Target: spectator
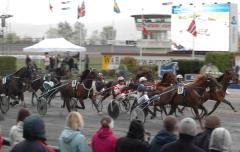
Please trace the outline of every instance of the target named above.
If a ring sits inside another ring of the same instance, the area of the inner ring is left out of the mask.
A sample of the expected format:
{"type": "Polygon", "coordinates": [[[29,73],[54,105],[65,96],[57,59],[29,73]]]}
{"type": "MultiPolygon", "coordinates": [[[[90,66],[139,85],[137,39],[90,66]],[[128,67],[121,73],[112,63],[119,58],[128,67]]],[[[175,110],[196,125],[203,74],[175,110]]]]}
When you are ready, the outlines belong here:
{"type": "Polygon", "coordinates": [[[165,145],[161,148],[160,152],[180,152],[178,151],[185,152],[204,152],[204,150],[200,149],[200,148],[193,144],[194,136],[196,135],[197,127],[196,122],[191,118],[186,118],[182,120],[181,119],[179,130],[180,136],[179,136],[180,138],[176,141],[165,145]]]}
{"type": "Polygon", "coordinates": [[[231,136],[228,130],[224,128],[218,128],[214,129],[211,135],[209,147],[209,151],[212,152],[231,152],[231,147],[232,141],[231,136]]]}
{"type": "Polygon", "coordinates": [[[71,112],[67,117],[66,122],[66,126],[62,132],[59,138],[59,148],[61,152],[89,152],[90,150],[85,140],[85,136],[81,133],[80,129],[82,128],[84,124],[81,114],[77,112],[71,112]]]}
{"type": "Polygon", "coordinates": [[[116,152],[148,152],[149,150],[149,144],[145,141],[144,140],[144,127],[141,121],[137,120],[133,120],[130,125],[129,128],[129,130],[126,137],[121,137],[123,138],[118,139],[116,146],[116,152]]]}
{"type": "Polygon", "coordinates": [[[163,129],[160,131],[158,133],[154,138],[151,143],[150,148],[150,152],[159,152],[162,146],[166,144],[177,140],[177,135],[175,133],[177,129],[177,119],[173,116],[169,116],[164,120],[163,125],[163,129]]]}
{"type": "Polygon", "coordinates": [[[101,123],[101,127],[94,135],[92,139],[92,151],[95,152],[115,152],[116,143],[117,139],[115,135],[114,136],[112,131],[113,127],[113,120],[109,117],[105,117],[99,122],[101,123]]]}
{"type": "Polygon", "coordinates": [[[11,130],[10,128],[10,133],[9,133],[11,145],[13,145],[13,146],[24,140],[23,135],[23,123],[24,119],[30,115],[30,113],[27,109],[23,108],[19,110],[17,118],[16,125],[12,126],[11,130]]]}
{"type": "Polygon", "coordinates": [[[48,71],[50,67],[49,68],[50,64],[50,60],[48,52],[45,52],[44,63],[46,72],[47,71],[48,71]]]}
{"type": "Polygon", "coordinates": [[[27,67],[30,66],[32,61],[29,55],[27,55],[25,61],[27,67]]]}
{"type": "Polygon", "coordinates": [[[45,130],[45,126],[43,121],[39,116],[35,115],[31,115],[31,116],[26,117],[23,122],[24,122],[23,127],[23,138],[25,138],[25,140],[15,145],[11,151],[12,152],[54,152],[54,149],[50,148],[45,142],[46,141],[45,130]]]}
{"type": "Polygon", "coordinates": [[[215,128],[220,127],[220,121],[218,117],[216,116],[208,116],[205,121],[205,130],[197,135],[194,140],[194,144],[198,146],[206,151],[208,151],[209,147],[209,145],[211,134],[212,132],[215,128]]]}

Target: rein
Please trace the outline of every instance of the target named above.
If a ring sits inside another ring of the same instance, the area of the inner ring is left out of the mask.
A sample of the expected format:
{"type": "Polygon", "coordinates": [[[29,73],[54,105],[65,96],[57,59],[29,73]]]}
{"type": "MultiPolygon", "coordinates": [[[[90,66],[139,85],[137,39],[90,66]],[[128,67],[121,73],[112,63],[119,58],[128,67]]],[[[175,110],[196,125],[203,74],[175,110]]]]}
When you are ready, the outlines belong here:
{"type": "MultiPolygon", "coordinates": [[[[88,91],[88,93],[87,97],[89,98],[91,90],[93,89],[92,84],[90,88],[87,88],[84,83],[83,81],[82,84],[81,84],[86,91],[88,91]]],[[[85,79],[87,80],[91,80],[94,81],[92,79],[85,79]]]]}

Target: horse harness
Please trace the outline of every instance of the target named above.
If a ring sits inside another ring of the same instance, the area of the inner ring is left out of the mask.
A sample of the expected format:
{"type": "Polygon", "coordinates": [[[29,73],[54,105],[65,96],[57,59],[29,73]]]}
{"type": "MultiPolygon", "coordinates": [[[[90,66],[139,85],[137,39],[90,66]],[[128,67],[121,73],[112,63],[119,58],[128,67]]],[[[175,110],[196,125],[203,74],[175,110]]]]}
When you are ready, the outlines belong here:
{"type": "Polygon", "coordinates": [[[91,88],[87,88],[84,83],[85,82],[81,82],[77,80],[73,80],[72,83],[72,88],[74,89],[75,95],[76,97],[77,95],[77,89],[79,85],[82,85],[84,89],[88,92],[87,97],[88,99],[90,96],[90,94],[93,89],[92,85],[91,88]]]}

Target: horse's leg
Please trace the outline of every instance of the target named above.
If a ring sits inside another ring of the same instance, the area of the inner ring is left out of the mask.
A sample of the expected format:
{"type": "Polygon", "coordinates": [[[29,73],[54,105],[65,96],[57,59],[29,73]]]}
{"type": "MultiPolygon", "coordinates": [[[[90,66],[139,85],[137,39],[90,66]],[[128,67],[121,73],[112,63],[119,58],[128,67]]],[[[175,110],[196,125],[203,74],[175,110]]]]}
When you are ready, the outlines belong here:
{"type": "Polygon", "coordinates": [[[222,102],[218,101],[217,101],[214,106],[214,108],[207,114],[210,115],[217,109],[217,108],[220,104],[222,102]]]}
{"type": "Polygon", "coordinates": [[[208,114],[207,109],[202,105],[200,105],[199,108],[203,110],[204,114],[200,116],[202,117],[200,118],[202,118],[208,114]]]}
{"type": "Polygon", "coordinates": [[[168,115],[172,115],[176,110],[177,105],[176,107],[176,105],[171,105],[171,107],[170,111],[168,115]]]}
{"type": "Polygon", "coordinates": [[[36,95],[36,93],[34,92],[32,92],[31,102],[33,107],[35,106],[34,102],[34,98],[36,95]]]}
{"type": "Polygon", "coordinates": [[[83,99],[79,98],[79,100],[81,107],[77,107],[80,109],[85,109],[85,105],[83,99]]]}
{"type": "Polygon", "coordinates": [[[200,126],[202,129],[203,127],[202,123],[201,118],[198,111],[198,107],[192,107],[198,120],[199,120],[200,126]]]}
{"type": "MultiPolygon", "coordinates": [[[[153,108],[153,112],[151,111],[149,111],[151,115],[152,113],[151,119],[155,118],[156,116],[157,111],[157,107],[155,106],[153,108]]],[[[149,110],[150,110],[150,109],[149,108],[149,110]]]]}
{"type": "Polygon", "coordinates": [[[231,102],[225,99],[224,98],[223,103],[224,103],[230,106],[234,112],[238,112],[236,110],[231,103],[231,102]]]}
{"type": "Polygon", "coordinates": [[[22,105],[25,109],[26,108],[26,104],[24,100],[24,94],[22,93],[21,92],[19,97],[22,103],[22,105]]]}
{"type": "MultiPolygon", "coordinates": [[[[98,113],[102,112],[100,111],[96,102],[96,98],[92,97],[92,99],[91,97],[92,103],[96,109],[98,113]]],[[[101,102],[101,101],[100,100],[100,102],[101,102]]]]}

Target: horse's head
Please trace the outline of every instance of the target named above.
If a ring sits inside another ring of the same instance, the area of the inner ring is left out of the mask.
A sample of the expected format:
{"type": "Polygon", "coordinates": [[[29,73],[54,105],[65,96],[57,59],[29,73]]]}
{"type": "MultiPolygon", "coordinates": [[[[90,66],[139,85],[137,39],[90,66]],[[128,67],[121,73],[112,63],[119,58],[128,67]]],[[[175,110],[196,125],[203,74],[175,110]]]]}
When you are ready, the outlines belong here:
{"type": "Polygon", "coordinates": [[[229,82],[229,81],[233,80],[231,81],[234,81],[238,80],[238,74],[233,70],[226,70],[224,74],[224,79],[229,82]]]}
{"type": "Polygon", "coordinates": [[[215,88],[216,87],[221,88],[222,86],[217,80],[217,79],[211,76],[207,75],[206,78],[207,78],[206,81],[206,86],[211,88],[215,88]]]}
{"type": "Polygon", "coordinates": [[[169,85],[173,84],[177,84],[177,82],[176,75],[172,72],[166,72],[165,74],[164,72],[163,79],[162,77],[161,83],[165,84],[169,84],[169,85]]]}
{"type": "Polygon", "coordinates": [[[86,77],[86,79],[91,80],[95,80],[97,77],[97,72],[94,70],[91,71],[90,70],[86,77]]]}

